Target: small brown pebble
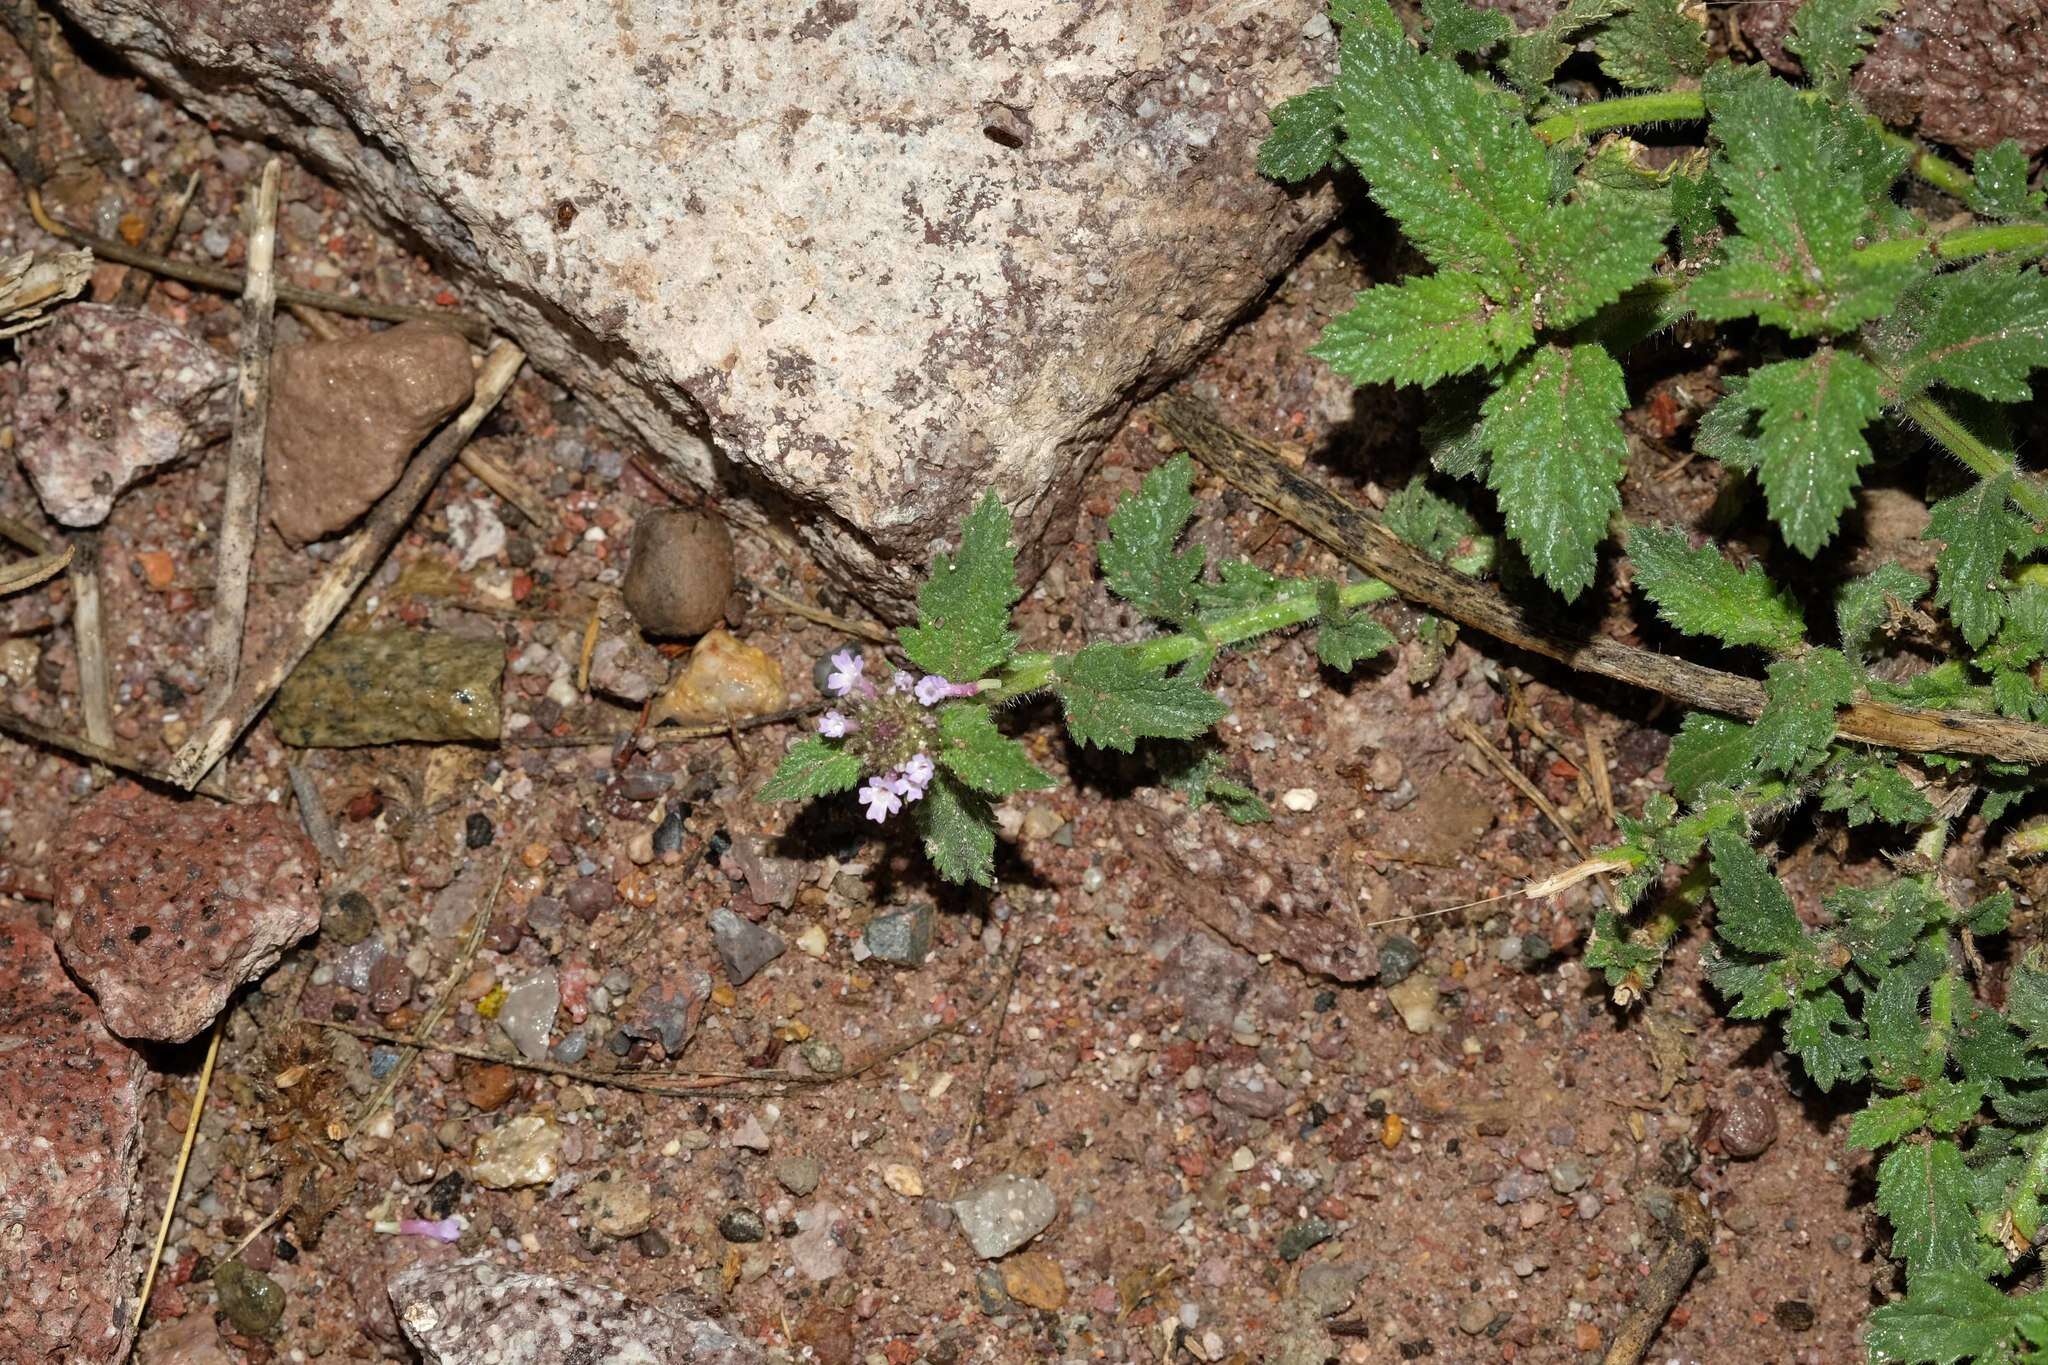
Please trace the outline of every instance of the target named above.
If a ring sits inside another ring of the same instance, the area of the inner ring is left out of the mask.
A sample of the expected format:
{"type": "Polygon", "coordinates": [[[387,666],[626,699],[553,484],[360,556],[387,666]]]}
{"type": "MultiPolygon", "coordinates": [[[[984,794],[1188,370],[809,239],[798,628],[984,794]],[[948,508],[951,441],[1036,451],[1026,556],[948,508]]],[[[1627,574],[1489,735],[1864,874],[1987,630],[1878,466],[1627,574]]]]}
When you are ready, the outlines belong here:
{"type": "Polygon", "coordinates": [[[516,1091],[518,1084],[517,1074],[511,1067],[501,1064],[491,1064],[469,1069],[463,1077],[462,1088],[465,1099],[473,1106],[482,1112],[493,1112],[502,1107],[516,1091]]]}
{"type": "Polygon", "coordinates": [[[1811,1305],[1803,1300],[1788,1299],[1777,1302],[1773,1310],[1773,1318],[1780,1327],[1790,1332],[1803,1332],[1809,1330],[1815,1325],[1816,1315],[1811,1305]]]}
{"type": "Polygon", "coordinates": [[[625,604],[644,631],[654,636],[699,636],[718,624],[724,617],[733,579],[733,550],[730,532],[719,518],[693,509],[669,508],[643,513],[635,526],[630,557],[622,588],[625,604]]]}
{"type": "Polygon", "coordinates": [[[405,1005],[410,1000],[415,984],[414,974],[406,968],[402,959],[395,956],[387,955],[378,959],[369,974],[369,1003],[372,1010],[379,1015],[388,1015],[405,1005]]]}
{"type": "Polygon", "coordinates": [[[1770,1099],[1747,1085],[1739,1085],[1733,1099],[1721,1116],[1715,1130],[1723,1149],[1729,1156],[1741,1159],[1754,1159],[1768,1149],[1777,1136],[1778,1124],[1775,1108],[1770,1099]]]}

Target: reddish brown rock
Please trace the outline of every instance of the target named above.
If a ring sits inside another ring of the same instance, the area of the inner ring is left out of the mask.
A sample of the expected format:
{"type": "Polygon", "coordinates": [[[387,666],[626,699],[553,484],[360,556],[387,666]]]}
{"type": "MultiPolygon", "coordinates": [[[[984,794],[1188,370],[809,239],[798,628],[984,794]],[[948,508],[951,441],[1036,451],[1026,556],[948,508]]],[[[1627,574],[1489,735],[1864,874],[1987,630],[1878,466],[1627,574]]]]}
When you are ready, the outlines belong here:
{"type": "Polygon", "coordinates": [[[92,1001],[67,977],[51,941],[29,913],[0,911],[0,1143],[0,1320],[0,1361],[108,1362],[124,1355],[140,1269],[129,1219],[143,1217],[133,1191],[140,1157],[140,1113],[152,1076],[139,1055],[108,1034],[92,1001]]]}
{"type": "Polygon", "coordinates": [[[412,452],[431,432],[469,400],[474,386],[468,345],[457,333],[426,323],[405,323],[385,331],[331,342],[315,342],[281,349],[275,358],[266,447],[266,497],[272,521],[287,539],[301,544],[333,534],[359,518],[396,482],[412,452]]]}
{"type": "Polygon", "coordinates": [[[267,971],[287,947],[319,924],[315,849],[277,807],[266,803],[232,807],[197,801],[174,801],[124,782],[106,790],[69,824],[52,859],[57,939],[65,964],[98,999],[109,1027],[124,1037],[176,1042],[191,1038],[211,1024],[237,987],[267,971]]]}
{"type": "Polygon", "coordinates": [[[137,310],[74,302],[48,325],[22,339],[23,375],[15,416],[21,461],[49,515],[66,526],[94,526],[106,517],[117,495],[153,469],[170,463],[227,433],[226,397],[232,368],[204,344],[174,324],[137,310]]]}

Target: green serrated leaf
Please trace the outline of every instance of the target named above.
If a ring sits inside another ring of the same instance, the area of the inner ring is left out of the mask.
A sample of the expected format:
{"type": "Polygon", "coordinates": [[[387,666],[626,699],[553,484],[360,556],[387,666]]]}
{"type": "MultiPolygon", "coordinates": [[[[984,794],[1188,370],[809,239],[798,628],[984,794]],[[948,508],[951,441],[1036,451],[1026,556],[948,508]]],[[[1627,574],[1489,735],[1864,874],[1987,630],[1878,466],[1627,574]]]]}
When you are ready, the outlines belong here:
{"type": "Polygon", "coordinates": [[[1719,936],[1742,951],[1778,958],[1796,952],[1805,945],[1806,933],[1785,890],[1761,855],[1736,830],[1717,830],[1709,840],[1712,870],[1715,878],[1716,929],[1719,936]]]}
{"type": "Polygon", "coordinates": [[[1712,547],[1690,548],[1682,534],[1663,527],[1646,526],[1631,530],[1627,546],[1636,584],[1655,604],[1663,620],[1689,635],[1714,637],[1726,644],[1757,646],[1779,653],[1795,647],[1804,639],[1804,620],[1796,603],[1773,583],[1758,565],[1739,570],[1712,547]]]}
{"type": "Polygon", "coordinates": [[[1751,774],[1755,758],[1755,742],[1750,725],[1706,712],[1687,713],[1670,747],[1666,763],[1666,779],[1680,799],[1691,805],[1709,787],[1739,788],[1751,774]]]}
{"type": "Polygon", "coordinates": [[[1503,101],[1485,91],[1452,62],[1422,54],[1399,37],[1363,29],[1344,35],[1337,91],[1344,110],[1345,156],[1365,177],[1372,197],[1402,226],[1409,239],[1439,270],[1464,271],[1484,281],[1493,297],[1506,300],[1527,277],[1522,255],[1539,228],[1550,196],[1550,163],[1543,145],[1503,101]]]}
{"type": "Polygon", "coordinates": [[[995,824],[986,800],[949,775],[941,773],[928,787],[924,798],[911,806],[929,860],[945,879],[957,883],[976,883],[993,889],[994,885],[995,824]]]}
{"type": "Polygon", "coordinates": [[[2002,619],[2006,586],[2005,563],[2029,530],[2026,522],[2008,506],[2012,475],[2007,474],[1981,481],[1971,489],[1934,504],[1925,537],[1944,542],[1937,559],[1936,602],[1946,608],[1953,623],[1972,647],[1982,647],[1998,629],[2002,619]]]}
{"type": "Polygon", "coordinates": [[[1369,30],[1386,37],[1399,38],[1403,36],[1401,21],[1387,0],[1330,0],[1328,11],[1331,22],[1344,31],[1369,30]]]}
{"type": "Polygon", "coordinates": [[[1286,100],[1270,111],[1272,130],[1258,147],[1257,166],[1262,175],[1286,183],[1296,183],[1310,178],[1326,168],[1335,153],[1342,110],[1332,87],[1317,87],[1286,100]]]}
{"type": "Polygon", "coordinates": [[[2016,583],[2004,596],[2002,618],[1995,642],[1971,661],[1981,668],[2022,670],[2048,653],[2048,584],[2030,580],[2016,583]]]}
{"type": "Polygon", "coordinates": [[[1559,67],[1570,53],[1572,41],[1593,25],[1610,18],[1627,6],[1629,0],[1566,0],[1546,25],[1510,38],[1500,69],[1518,88],[1531,93],[1539,91],[1551,81],[1559,67]]]}
{"type": "Polygon", "coordinates": [[[1890,311],[1908,287],[1928,269],[1924,259],[1874,261],[1858,251],[1874,232],[1889,187],[1903,169],[1906,153],[1889,146],[1857,116],[1806,100],[1760,64],[1736,67],[1724,63],[1708,71],[1703,86],[1716,142],[1715,175],[1723,199],[1742,234],[1724,243],[1722,258],[1693,281],[1687,297],[1701,316],[1717,321],[1751,315],[1800,337],[1845,331],[1890,311]]]}
{"type": "Polygon", "coordinates": [[[1196,582],[1194,591],[1198,604],[1206,611],[1233,611],[1270,602],[1296,587],[1290,580],[1271,573],[1245,559],[1222,560],[1217,566],[1218,578],[1213,582],[1196,582]]]}
{"type": "Polygon", "coordinates": [[[1903,1145],[1886,1157],[1879,1167],[1876,1204],[1893,1225],[1893,1254],[1906,1262],[1911,1277],[1977,1268],[1980,1261],[1976,1226],[1967,1202],[1968,1174],[1958,1147],[1948,1140],[1903,1145]]]}
{"type": "Polygon", "coordinates": [[[1183,452],[1148,473],[1137,490],[1121,498],[1108,520],[1109,538],[1098,547],[1098,564],[1110,589],[1152,618],[1178,624],[1191,616],[1197,606],[1194,589],[1204,566],[1205,552],[1197,546],[1182,551],[1175,548],[1195,510],[1191,492],[1193,460],[1183,452]]]}
{"type": "Polygon", "coordinates": [[[1893,1143],[1925,1126],[1928,1110],[1917,1092],[1875,1098],[1852,1118],[1847,1137],[1847,1144],[1851,1149],[1875,1150],[1893,1143]]]}
{"type": "Polygon", "coordinates": [[[1498,496],[1507,530],[1539,575],[1568,601],[1577,597],[1594,579],[1596,547],[1606,533],[1608,520],[1620,506],[1618,490],[1628,451],[1618,420],[1628,401],[1621,368],[1602,347],[1588,344],[1568,347],[1545,345],[1516,363],[1502,386],[1483,403],[1481,439],[1491,456],[1487,482],[1498,496]]]}
{"type": "Polygon", "coordinates": [[[1345,607],[1340,600],[1338,583],[1326,580],[1316,585],[1320,618],[1316,639],[1316,650],[1319,661],[1326,666],[1348,673],[1362,660],[1374,657],[1394,647],[1396,641],[1392,634],[1363,611],[1345,607]]]}
{"type": "Polygon", "coordinates": [[[2023,402],[2031,397],[2030,376],[2034,370],[2048,366],[2048,279],[2038,270],[1992,259],[1930,279],[1882,330],[1878,344],[1893,358],[1903,399],[1937,385],[1972,393],[1994,402],[2023,402]]]}
{"type": "Polygon", "coordinates": [[[1853,659],[1863,659],[1873,637],[1888,627],[1894,619],[1926,595],[1930,586],[1927,580],[1897,564],[1885,564],[1867,575],[1850,581],[1839,590],[1836,601],[1836,618],[1844,652],[1853,659]]]}
{"type": "Polygon", "coordinates": [[[1482,436],[1481,405],[1493,386],[1489,380],[1474,377],[1448,383],[1429,391],[1429,406],[1419,434],[1434,470],[1456,479],[1482,475],[1487,462],[1482,436]]]}
{"type": "Polygon", "coordinates": [[[1862,61],[1874,39],[1874,30],[1895,12],[1901,0],[1805,0],[1793,16],[1791,31],[1784,39],[1785,48],[1799,57],[1810,83],[1826,97],[1837,100],[1847,93],[1854,69],[1862,61]]]}
{"type": "Polygon", "coordinates": [[[1233,824],[1244,825],[1269,822],[1272,818],[1270,807],[1252,788],[1230,777],[1223,755],[1213,743],[1174,746],[1176,752],[1161,760],[1160,766],[1168,784],[1186,798],[1192,811],[1211,803],[1219,805],[1233,824]]]}
{"type": "Polygon", "coordinates": [[[1476,9],[1461,0],[1422,0],[1422,12],[1429,25],[1430,52],[1447,55],[1478,54],[1510,37],[1514,30],[1507,16],[1497,11],[1476,9]]]}
{"type": "Polygon", "coordinates": [[[1760,428],[1756,472],[1766,494],[1769,510],[1789,545],[1810,557],[1833,538],[1843,511],[1852,506],[1861,471],[1873,458],[1862,429],[1880,415],[1885,405],[1882,377],[1874,366],[1854,355],[1825,346],[1808,358],[1766,365],[1748,375],[1743,398],[1756,409],[1760,428]]]}
{"type": "Polygon", "coordinates": [[[1829,990],[1802,997],[1793,1003],[1785,1021],[1784,1034],[1788,1048],[1798,1056],[1810,1079],[1825,1093],[1840,1081],[1857,1079],[1864,1071],[1864,1056],[1859,1030],[1838,993],[1829,990]]]}
{"type": "Polygon", "coordinates": [[[1965,193],[1966,204],[1979,215],[2009,221],[2040,217],[2048,201],[2042,191],[2029,188],[2030,163],[2027,154],[2016,140],[2009,138],[1992,147],[1979,151],[1974,156],[1971,182],[1965,193]]]}
{"type": "Polygon", "coordinates": [[[941,766],[953,773],[968,787],[992,797],[1003,797],[1018,791],[1047,789],[1057,785],[1055,780],[1032,764],[1022,744],[998,731],[987,707],[970,702],[943,706],[938,714],[941,745],[936,755],[941,766]]]}
{"type": "Polygon", "coordinates": [[[1769,771],[1796,777],[1820,765],[1834,734],[1836,710],[1854,700],[1856,672],[1840,652],[1830,649],[1817,649],[1800,658],[1778,661],[1767,670],[1764,707],[1752,729],[1758,762],[1769,771]]]}
{"type": "Polygon", "coordinates": [[[1709,984],[1727,1001],[1726,1012],[1730,1018],[1740,1020],[1761,1019],[1788,1007],[1794,998],[1794,982],[1778,963],[1730,955],[1715,947],[1702,956],[1709,984]]]}
{"type": "Polygon", "coordinates": [[[788,801],[803,800],[849,790],[859,782],[863,768],[858,758],[815,736],[808,736],[792,745],[773,774],[757,793],[757,799],[764,801],[788,801]]]}
{"type": "Polygon", "coordinates": [[[1623,923],[1612,911],[1602,910],[1596,914],[1594,926],[1582,953],[1582,965],[1602,972],[1610,989],[1628,988],[1635,996],[1643,995],[1654,982],[1664,956],[1664,948],[1631,940],[1623,923]]]}
{"type": "Polygon", "coordinates": [[[1485,281],[1467,271],[1443,270],[1435,274],[1372,287],[1358,294],[1351,309],[1333,319],[1309,352],[1355,383],[1432,384],[1445,377],[1506,363],[1532,343],[1535,334],[1528,310],[1500,308],[1490,299],[1485,281]]]}
{"type": "Polygon", "coordinates": [[[1696,170],[1684,169],[1685,163],[1673,175],[1671,181],[1671,210],[1677,225],[1681,255],[1686,262],[1696,261],[1706,255],[1720,233],[1719,194],[1708,165],[1701,159],[1696,170]]]}
{"type": "Polygon", "coordinates": [[[1863,1012],[1871,1070],[1885,1085],[1900,1089],[1910,1083],[1924,1083],[1940,1076],[1946,1065],[1946,1047],[1931,1049],[1928,1023],[1919,1005],[1932,973],[1918,958],[1882,975],[1874,989],[1866,993],[1863,1012]]]}
{"type": "Polygon", "coordinates": [[[1069,732],[1079,742],[1130,753],[1139,738],[1192,739],[1206,732],[1228,711],[1222,702],[1201,687],[1199,680],[1185,669],[1175,674],[1141,666],[1130,646],[1097,644],[1055,661],[1055,688],[1061,699],[1069,732]]]}
{"type": "Polygon", "coordinates": [[[1953,1365],[1968,1358],[1988,1363],[2005,1358],[2002,1349],[2023,1337],[2037,1342],[2048,1329],[2048,1293],[2007,1295],[1976,1274],[1935,1271],[1913,1277],[1907,1298],[1880,1306],[1870,1316],[1865,1346],[1876,1365],[1953,1365]]]}
{"type": "Polygon", "coordinates": [[[1965,1080],[1987,1085],[2002,1081],[2024,1081],[2038,1079],[2048,1071],[2030,1055],[2024,1037],[1997,1011],[1970,1003],[1955,1021],[1949,1054],[1965,1080]]]}
{"type": "Polygon", "coordinates": [[[1476,541],[1483,537],[1482,527],[1464,506],[1437,493],[1426,475],[1417,475],[1389,498],[1381,514],[1382,523],[1402,540],[1439,562],[1444,562],[1468,539],[1476,541]]]}
{"type": "Polygon", "coordinates": [[[1684,79],[1698,77],[1707,69],[1709,53],[1702,9],[1672,0],[1639,0],[1626,11],[1602,24],[1593,37],[1593,46],[1607,75],[1624,87],[1641,90],[1666,90],[1684,79]]]}
{"type": "Polygon", "coordinates": [[[1877,888],[1842,887],[1829,894],[1825,904],[1839,926],[1840,941],[1858,965],[1874,976],[1882,976],[1892,965],[1912,952],[1930,925],[1941,919],[1946,906],[1931,896],[1920,882],[1900,878],[1877,888]]]}
{"type": "Polygon", "coordinates": [[[1824,811],[1844,814],[1852,827],[1878,822],[1901,826],[1921,825],[1935,819],[1933,804],[1891,761],[1875,755],[1854,754],[1833,765],[1821,788],[1820,803],[1824,811]]]}
{"type": "Polygon", "coordinates": [[[1539,327],[1553,329],[1568,328],[1590,317],[1654,274],[1654,265],[1662,256],[1673,219],[1654,200],[1610,197],[1598,202],[1571,202],[1545,216],[1531,270],[1538,280],[1536,315],[1539,327]]]}
{"type": "Polygon", "coordinates": [[[899,635],[905,654],[924,670],[960,682],[977,680],[995,673],[1013,655],[1017,637],[1009,627],[1012,608],[1021,595],[1016,577],[1010,515],[999,497],[990,490],[964,521],[958,552],[939,555],[919,596],[920,625],[901,629],[899,635]]]}
{"type": "Polygon", "coordinates": [[[1747,392],[1748,375],[1725,378],[1723,396],[1701,415],[1695,429],[1693,444],[1696,451],[1732,469],[1754,471],[1760,460],[1760,406],[1747,392]]]}

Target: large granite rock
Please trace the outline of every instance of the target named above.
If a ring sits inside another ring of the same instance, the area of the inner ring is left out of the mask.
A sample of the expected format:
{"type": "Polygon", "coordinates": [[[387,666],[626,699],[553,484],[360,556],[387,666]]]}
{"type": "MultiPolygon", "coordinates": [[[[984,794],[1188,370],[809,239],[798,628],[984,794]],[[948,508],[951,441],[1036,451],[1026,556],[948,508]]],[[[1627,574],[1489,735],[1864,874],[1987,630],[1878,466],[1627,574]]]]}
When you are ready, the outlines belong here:
{"type": "Polygon", "coordinates": [[[92,1000],[67,977],[50,938],[27,910],[0,908],[0,1155],[0,1316],[0,1362],[65,1361],[91,1365],[125,1358],[140,1273],[137,1230],[147,1215],[134,1189],[141,1153],[141,1111],[151,1080],[143,1059],[108,1033],[92,1000]]]}
{"type": "Polygon", "coordinates": [[[1000,489],[1030,535],[1070,517],[1080,468],[1113,430],[1134,395],[1189,363],[1277,274],[1333,209],[1327,194],[1291,195],[1257,177],[1252,160],[1270,104],[1311,84],[1331,45],[1317,0],[1189,6],[1180,0],[988,0],[945,6],[910,0],[576,0],[364,5],[337,0],[61,0],[65,13],[205,116],[277,137],[435,252],[538,361],[704,484],[727,487],[736,514],[790,513],[815,552],[883,606],[900,605],[929,552],[986,487],[1000,489]]]}

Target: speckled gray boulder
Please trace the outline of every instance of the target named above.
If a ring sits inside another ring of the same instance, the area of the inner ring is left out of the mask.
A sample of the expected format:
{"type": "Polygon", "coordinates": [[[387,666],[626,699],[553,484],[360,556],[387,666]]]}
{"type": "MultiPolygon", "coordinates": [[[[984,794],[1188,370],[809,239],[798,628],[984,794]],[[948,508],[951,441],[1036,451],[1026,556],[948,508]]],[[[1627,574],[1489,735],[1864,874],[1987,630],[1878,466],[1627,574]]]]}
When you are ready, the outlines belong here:
{"type": "Polygon", "coordinates": [[[677,1296],[645,1304],[601,1285],[506,1269],[481,1258],[416,1266],[394,1277],[387,1290],[402,1332],[429,1365],[579,1365],[599,1361],[620,1365],[763,1365],[764,1355],[692,1303],[677,1296]]]}
{"type": "Polygon", "coordinates": [[[429,8],[329,0],[60,0],[59,9],[204,116],[277,137],[409,240],[421,240],[537,361],[704,486],[724,489],[723,511],[741,517],[788,514],[840,579],[885,606],[907,604],[914,575],[980,493],[994,487],[1019,514],[1026,538],[1072,521],[1080,473],[1137,396],[1191,363],[1290,261],[1335,209],[1329,192],[1293,193],[1259,178],[1253,160],[1271,105],[1315,82],[1335,49],[1318,0],[1192,7],[1178,0],[932,6],[919,0],[478,0],[429,8]]]}

